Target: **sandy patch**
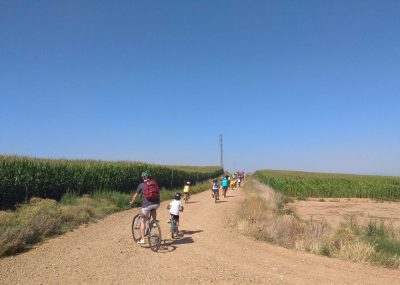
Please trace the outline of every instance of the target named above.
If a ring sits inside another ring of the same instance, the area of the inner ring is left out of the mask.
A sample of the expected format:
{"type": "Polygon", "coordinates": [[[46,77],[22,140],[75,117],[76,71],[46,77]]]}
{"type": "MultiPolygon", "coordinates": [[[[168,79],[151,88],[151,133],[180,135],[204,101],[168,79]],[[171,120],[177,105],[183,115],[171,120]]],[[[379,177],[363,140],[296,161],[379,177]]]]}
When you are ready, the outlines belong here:
{"type": "Polygon", "coordinates": [[[355,217],[362,223],[368,222],[371,219],[383,220],[386,222],[391,223],[396,227],[400,227],[400,202],[378,202],[370,199],[344,198],[325,198],[323,202],[318,199],[309,199],[305,201],[297,201],[287,204],[287,207],[291,208],[302,220],[325,221],[332,226],[336,226],[347,217],[355,217]]]}

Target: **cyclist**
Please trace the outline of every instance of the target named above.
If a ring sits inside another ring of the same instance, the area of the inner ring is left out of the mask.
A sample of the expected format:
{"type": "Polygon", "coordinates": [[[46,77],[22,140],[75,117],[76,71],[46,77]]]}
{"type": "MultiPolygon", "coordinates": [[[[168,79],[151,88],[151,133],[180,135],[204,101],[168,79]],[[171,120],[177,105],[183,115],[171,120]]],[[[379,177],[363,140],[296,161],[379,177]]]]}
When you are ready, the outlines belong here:
{"type": "Polygon", "coordinates": [[[228,188],[228,177],[227,175],[223,178],[222,183],[222,187],[224,196],[226,196],[226,192],[228,188]]]}
{"type": "Polygon", "coordinates": [[[190,195],[190,185],[191,187],[190,183],[191,185],[190,181],[187,181],[185,186],[184,187],[183,191],[185,196],[184,198],[185,202],[188,202],[190,195]]]}
{"type": "Polygon", "coordinates": [[[169,209],[169,212],[171,216],[171,221],[173,218],[176,222],[176,226],[175,231],[173,234],[179,234],[179,212],[182,212],[184,208],[182,205],[181,198],[181,193],[177,192],[175,195],[174,200],[171,201],[167,208],[169,209]]]}
{"type": "Polygon", "coordinates": [[[145,232],[145,224],[148,219],[150,219],[150,214],[155,221],[157,214],[156,209],[158,209],[160,205],[159,191],[157,183],[153,180],[150,179],[150,174],[148,171],[144,171],[141,175],[143,182],[139,184],[135,193],[132,198],[130,204],[132,205],[135,201],[138,195],[142,195],[143,197],[141,207],[141,229],[140,227],[141,235],[141,239],[136,243],[141,244],[145,243],[144,242],[145,232]],[[153,192],[153,194],[149,195],[150,192],[153,192]]]}
{"type": "Polygon", "coordinates": [[[236,186],[236,178],[232,178],[230,181],[230,186],[232,190],[234,190],[236,186]]]}
{"type": "Polygon", "coordinates": [[[213,199],[216,194],[217,200],[219,200],[219,188],[218,179],[216,178],[213,179],[212,188],[212,195],[213,199]]]}

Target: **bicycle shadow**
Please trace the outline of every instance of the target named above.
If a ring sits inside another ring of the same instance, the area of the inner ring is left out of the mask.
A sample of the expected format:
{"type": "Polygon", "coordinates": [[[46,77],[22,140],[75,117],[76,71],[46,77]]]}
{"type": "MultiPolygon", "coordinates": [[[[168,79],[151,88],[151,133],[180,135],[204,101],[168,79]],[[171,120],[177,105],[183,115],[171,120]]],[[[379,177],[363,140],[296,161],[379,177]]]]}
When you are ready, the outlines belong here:
{"type": "Polygon", "coordinates": [[[192,235],[198,233],[203,232],[203,230],[197,230],[193,231],[189,230],[183,230],[181,231],[183,235],[192,235]]]}
{"type": "Polygon", "coordinates": [[[186,203],[184,204],[191,204],[198,203],[201,201],[190,201],[186,203]]]}
{"type": "Polygon", "coordinates": [[[192,237],[183,237],[179,238],[179,236],[177,239],[173,239],[165,240],[164,241],[159,251],[161,253],[168,253],[176,250],[177,249],[177,245],[188,244],[194,243],[194,241],[192,237]]]}
{"type": "Polygon", "coordinates": [[[192,237],[183,237],[181,238],[180,238],[172,240],[171,245],[176,245],[187,244],[194,243],[194,241],[192,237]]]}

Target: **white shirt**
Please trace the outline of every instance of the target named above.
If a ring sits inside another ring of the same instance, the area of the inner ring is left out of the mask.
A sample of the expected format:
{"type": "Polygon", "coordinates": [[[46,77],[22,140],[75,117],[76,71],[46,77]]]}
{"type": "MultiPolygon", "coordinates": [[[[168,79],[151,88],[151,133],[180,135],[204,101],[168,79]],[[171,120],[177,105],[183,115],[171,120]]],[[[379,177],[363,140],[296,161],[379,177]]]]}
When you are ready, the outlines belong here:
{"type": "Polygon", "coordinates": [[[180,212],[181,206],[182,204],[180,200],[174,200],[170,202],[170,208],[169,210],[170,214],[175,215],[179,215],[179,210],[180,212]]]}

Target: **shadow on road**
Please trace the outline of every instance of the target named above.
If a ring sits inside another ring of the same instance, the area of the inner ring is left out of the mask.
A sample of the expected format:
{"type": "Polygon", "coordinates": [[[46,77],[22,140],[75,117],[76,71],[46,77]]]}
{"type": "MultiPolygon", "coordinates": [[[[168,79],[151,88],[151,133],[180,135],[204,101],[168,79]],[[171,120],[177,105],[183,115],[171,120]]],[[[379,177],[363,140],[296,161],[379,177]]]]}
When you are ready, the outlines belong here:
{"type": "Polygon", "coordinates": [[[203,232],[203,230],[197,230],[193,231],[189,230],[182,230],[181,233],[182,231],[183,235],[192,235],[198,233],[203,232]]]}
{"type": "Polygon", "coordinates": [[[190,201],[186,203],[184,204],[191,204],[198,203],[201,201],[190,201]]]}
{"type": "Polygon", "coordinates": [[[192,237],[182,237],[184,238],[180,238],[178,239],[172,240],[171,245],[187,244],[192,243],[194,242],[192,237]]]}
{"type": "Polygon", "coordinates": [[[164,240],[164,241],[159,251],[161,253],[168,253],[173,251],[177,249],[177,245],[187,244],[194,243],[194,241],[192,237],[180,237],[182,238],[164,240]]]}

